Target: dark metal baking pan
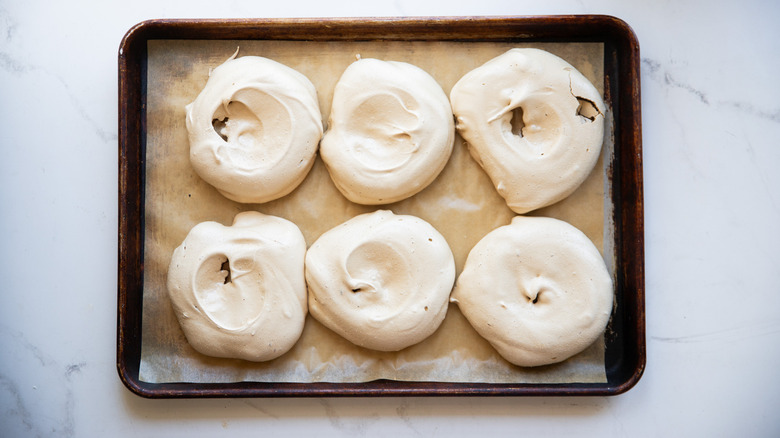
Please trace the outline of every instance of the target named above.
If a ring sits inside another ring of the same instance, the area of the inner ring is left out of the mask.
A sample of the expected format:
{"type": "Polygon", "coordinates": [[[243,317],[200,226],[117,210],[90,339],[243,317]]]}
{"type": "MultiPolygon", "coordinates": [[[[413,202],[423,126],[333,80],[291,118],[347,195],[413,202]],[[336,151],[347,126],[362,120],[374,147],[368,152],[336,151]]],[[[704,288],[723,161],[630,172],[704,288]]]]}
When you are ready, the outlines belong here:
{"type": "Polygon", "coordinates": [[[134,393],[149,398],[198,397],[375,396],[553,396],[616,395],[631,389],[641,377],[646,362],[644,298],[644,260],[639,48],[635,35],[625,22],[610,16],[584,15],[579,16],[507,17],[467,17],[311,19],[171,20],[153,20],[140,23],[128,31],[119,48],[119,186],[117,368],[122,382],[134,393]],[[150,383],[139,380],[144,282],[144,210],[146,94],[145,73],[148,41],[157,39],[274,40],[301,41],[376,41],[541,42],[598,42],[604,45],[604,99],[613,111],[614,151],[610,168],[615,260],[615,307],[605,341],[606,383],[526,384],[415,382],[383,380],[360,383],[279,383],[257,382],[216,383],[150,383]]]}

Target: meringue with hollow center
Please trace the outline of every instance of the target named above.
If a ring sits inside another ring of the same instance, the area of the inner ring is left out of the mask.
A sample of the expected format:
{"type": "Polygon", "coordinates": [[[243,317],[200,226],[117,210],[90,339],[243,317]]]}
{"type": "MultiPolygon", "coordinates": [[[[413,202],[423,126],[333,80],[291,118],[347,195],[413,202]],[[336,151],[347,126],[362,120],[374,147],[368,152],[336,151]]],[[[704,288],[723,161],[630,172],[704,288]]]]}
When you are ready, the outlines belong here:
{"type": "Polygon", "coordinates": [[[325,326],[358,346],[381,351],[397,351],[423,341],[437,329],[446,315],[449,297],[455,278],[455,267],[453,255],[443,236],[428,223],[414,216],[396,215],[386,209],[357,216],[326,232],[310,247],[306,255],[305,273],[309,291],[309,306],[312,316],[325,326]]]}
{"type": "Polygon", "coordinates": [[[370,205],[386,204],[402,200],[419,192],[433,182],[446,164],[452,151],[455,133],[452,112],[446,95],[439,84],[425,71],[409,63],[369,59],[361,59],[348,66],[335,87],[328,128],[321,142],[320,153],[334,183],[341,193],[352,202],[370,205]]]}
{"type": "Polygon", "coordinates": [[[199,352],[208,356],[243,359],[251,361],[266,361],[280,356],[291,349],[301,335],[307,310],[307,297],[303,268],[306,245],[303,236],[296,225],[284,219],[255,212],[245,212],[237,214],[231,227],[214,222],[202,222],[193,227],[183,242],[173,253],[168,272],[168,291],[175,313],[189,343],[199,352]]]}
{"type": "Polygon", "coordinates": [[[450,97],[458,131],[468,144],[471,155],[487,173],[497,190],[513,211],[521,214],[558,202],[573,193],[589,175],[599,156],[603,140],[605,105],[597,90],[579,71],[562,59],[548,52],[537,49],[512,49],[464,75],[451,90],[450,97]]]}
{"type": "Polygon", "coordinates": [[[297,187],[304,179],[313,165],[319,141],[323,132],[322,120],[314,85],[302,74],[291,68],[269,59],[253,56],[235,57],[237,52],[230,59],[212,71],[205,87],[193,102],[186,107],[186,125],[189,135],[191,164],[198,175],[229,199],[244,203],[263,203],[285,196],[297,187]]]}
{"type": "Polygon", "coordinates": [[[495,348],[501,356],[515,365],[530,367],[561,362],[589,347],[603,333],[611,315],[613,302],[612,279],[599,252],[585,234],[568,223],[553,218],[516,216],[509,225],[500,227],[486,235],[471,251],[452,294],[452,299],[475,330],[495,348]]]}

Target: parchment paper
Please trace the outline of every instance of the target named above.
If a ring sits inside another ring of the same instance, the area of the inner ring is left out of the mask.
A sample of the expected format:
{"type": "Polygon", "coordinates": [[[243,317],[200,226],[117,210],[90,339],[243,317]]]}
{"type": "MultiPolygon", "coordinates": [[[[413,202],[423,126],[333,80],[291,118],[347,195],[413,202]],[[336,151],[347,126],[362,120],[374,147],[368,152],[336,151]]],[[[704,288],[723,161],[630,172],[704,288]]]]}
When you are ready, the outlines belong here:
{"type": "MultiPolygon", "coordinates": [[[[423,68],[437,80],[447,95],[460,76],[513,47],[537,47],[559,55],[580,70],[603,93],[603,43],[561,43],[529,44],[437,42],[309,42],[275,41],[149,41],[148,45],[144,281],[141,380],[147,382],[225,382],[248,381],[281,382],[354,382],[384,379],[451,382],[540,383],[606,382],[603,339],[564,363],[534,368],[520,368],[505,361],[471,327],[453,303],[442,325],[429,339],[399,352],[383,353],[356,347],[308,316],[301,338],[292,350],[276,360],[263,363],[213,358],[199,354],[189,346],[174,314],[166,292],[166,272],[172,253],[195,224],[209,220],[229,225],[237,212],[255,210],[285,218],[299,225],[309,246],[324,232],[359,214],[379,208],[350,203],[337,191],[319,157],[303,184],[287,197],[264,204],[240,204],[226,199],[196,175],[190,164],[184,107],[195,99],[207,81],[209,70],[221,64],[240,47],[239,56],[256,55],[276,60],[305,74],[316,86],[324,123],[328,118],[333,91],[340,74],[357,56],[409,62],[423,68]]],[[[443,172],[427,189],[409,199],[382,207],[400,214],[413,214],[431,223],[446,238],[454,253],[458,275],[472,246],[491,230],[509,223],[513,215],[457,135],[453,154],[443,172]]],[[[608,108],[604,149],[593,173],[573,195],[559,203],[530,214],[564,219],[583,231],[605,255],[609,268],[613,266],[610,204],[606,162],[612,151],[611,113],[608,108]]]]}

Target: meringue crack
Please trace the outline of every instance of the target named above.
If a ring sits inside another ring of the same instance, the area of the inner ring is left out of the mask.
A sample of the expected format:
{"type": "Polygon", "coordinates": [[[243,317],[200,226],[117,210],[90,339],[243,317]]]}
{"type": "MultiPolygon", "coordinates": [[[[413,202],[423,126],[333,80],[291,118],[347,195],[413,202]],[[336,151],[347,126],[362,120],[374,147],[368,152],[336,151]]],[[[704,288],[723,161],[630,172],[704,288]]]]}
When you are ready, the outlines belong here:
{"type": "Polygon", "coordinates": [[[216,118],[212,120],[212,125],[216,133],[226,142],[228,141],[226,130],[227,123],[229,119],[226,117],[222,119],[216,118]]]}
{"type": "Polygon", "coordinates": [[[588,99],[581,97],[575,96],[579,104],[577,110],[577,115],[581,117],[585,118],[593,122],[597,116],[602,114],[598,109],[594,102],[588,99]]]}
{"type": "Polygon", "coordinates": [[[227,259],[220,265],[220,270],[226,272],[226,276],[223,284],[228,284],[232,282],[232,275],[230,265],[230,261],[231,260],[227,259]]]}
{"type": "Polygon", "coordinates": [[[522,138],[525,125],[523,118],[524,115],[522,107],[518,107],[512,110],[512,117],[510,122],[511,126],[511,130],[513,134],[522,138]]]}

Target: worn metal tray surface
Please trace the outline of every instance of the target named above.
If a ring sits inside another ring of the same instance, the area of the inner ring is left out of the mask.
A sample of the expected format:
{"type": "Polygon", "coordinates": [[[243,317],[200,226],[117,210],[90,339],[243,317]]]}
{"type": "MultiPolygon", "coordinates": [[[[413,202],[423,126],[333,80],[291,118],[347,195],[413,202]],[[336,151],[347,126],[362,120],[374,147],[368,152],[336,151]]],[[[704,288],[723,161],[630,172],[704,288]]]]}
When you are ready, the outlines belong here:
{"type": "Polygon", "coordinates": [[[641,131],[638,43],[629,25],[610,16],[546,16],[542,17],[467,17],[319,19],[183,20],[151,20],[139,24],[128,31],[119,48],[119,220],[117,368],[123,383],[136,394],[151,398],[198,397],[379,396],[407,395],[448,396],[614,395],[622,393],[633,387],[642,375],[646,361],[645,350],[643,223],[641,131]],[[604,204],[609,207],[602,209],[605,234],[605,256],[610,264],[615,285],[615,306],[603,343],[604,382],[510,382],[411,380],[383,379],[353,382],[316,381],[311,382],[261,381],[145,381],[141,372],[145,283],[145,251],[149,251],[145,220],[151,194],[147,183],[147,123],[150,119],[148,87],[149,48],[159,41],[205,41],[233,41],[311,44],[337,51],[341,45],[366,42],[373,45],[407,43],[457,44],[467,48],[470,44],[535,45],[597,43],[603,63],[597,70],[603,72],[603,84],[599,84],[609,111],[608,131],[611,139],[609,153],[603,154],[604,204]]]}

